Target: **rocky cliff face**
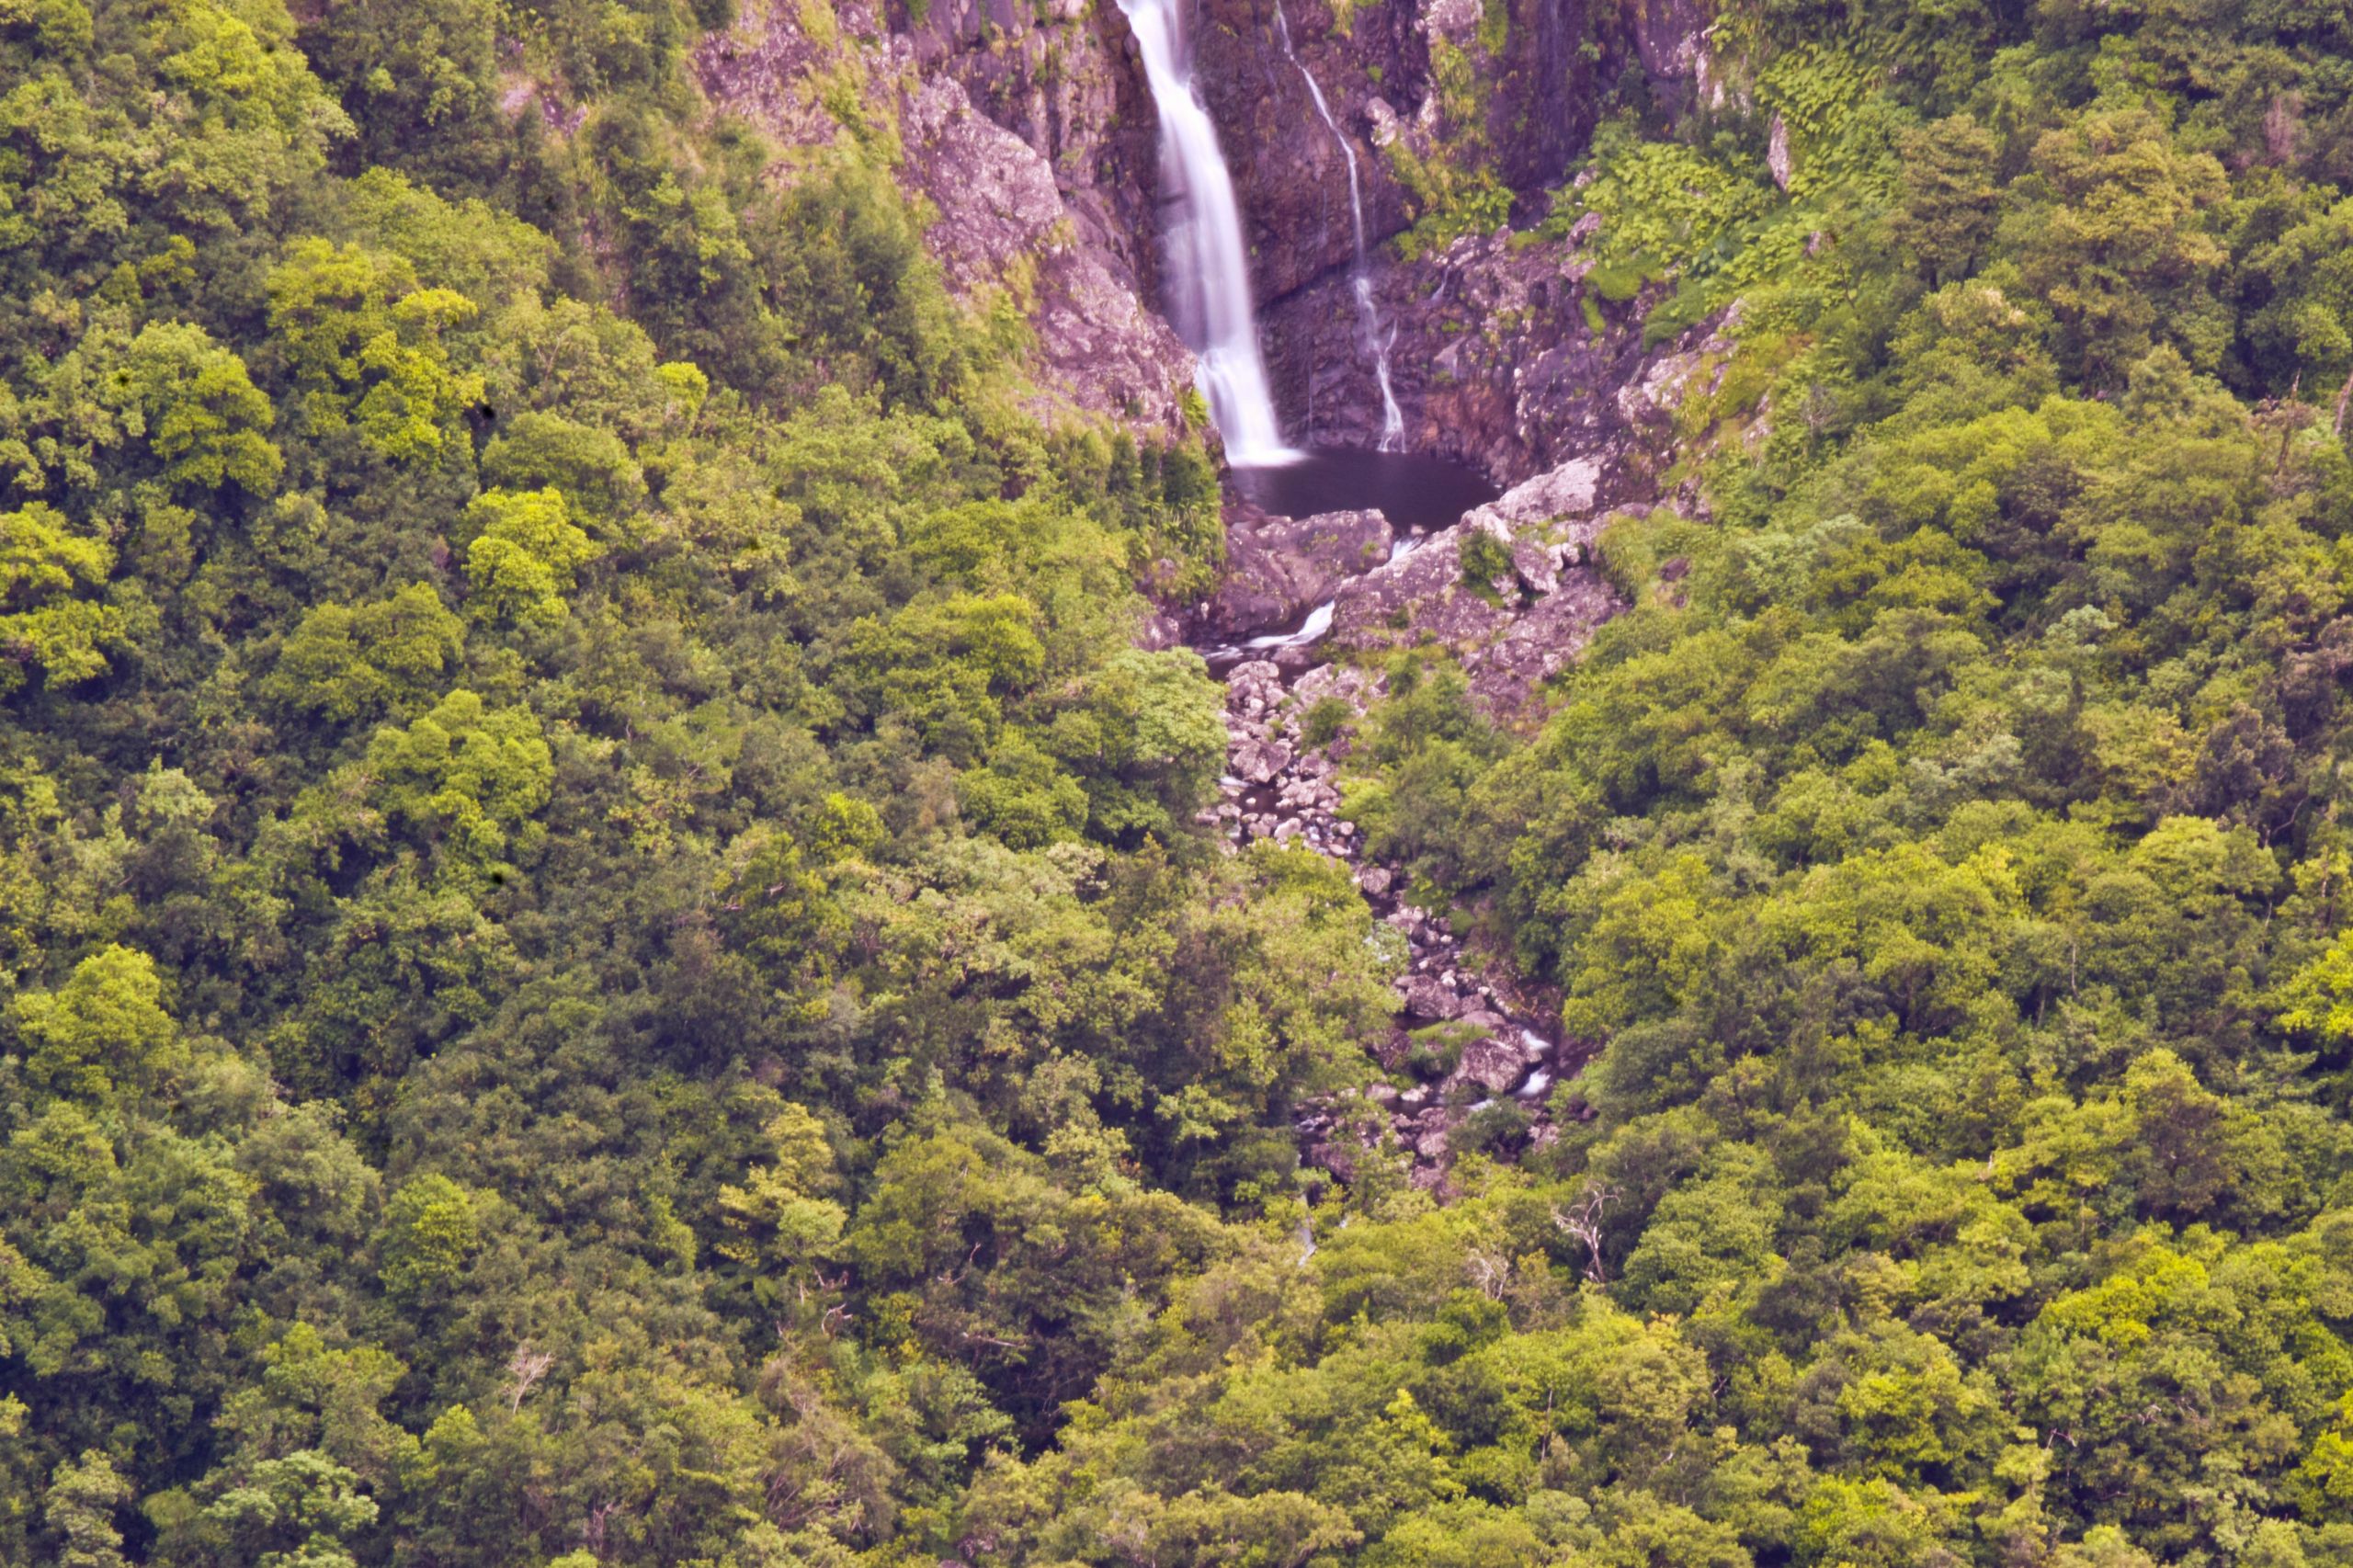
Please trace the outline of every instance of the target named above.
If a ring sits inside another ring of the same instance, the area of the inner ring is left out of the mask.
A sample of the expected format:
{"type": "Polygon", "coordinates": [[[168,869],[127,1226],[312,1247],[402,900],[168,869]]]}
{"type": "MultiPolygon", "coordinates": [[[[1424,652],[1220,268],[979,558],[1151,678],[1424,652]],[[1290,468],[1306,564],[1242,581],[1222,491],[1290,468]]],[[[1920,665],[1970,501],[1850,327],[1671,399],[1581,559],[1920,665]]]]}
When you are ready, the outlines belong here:
{"type": "MultiPolygon", "coordinates": [[[[1396,339],[1392,358],[1411,449],[1461,458],[1506,483],[1537,473],[1591,439],[1615,386],[1633,367],[1623,310],[1601,306],[1597,331],[1573,245],[1518,250],[1483,235],[1405,264],[1383,244],[1407,228],[1416,203],[1400,172],[1473,164],[1492,170],[1531,217],[1590,136],[1601,85],[1637,70],[1657,103],[1689,106],[1715,94],[1697,0],[1284,0],[1292,53],[1279,46],[1275,0],[1200,0],[1191,23],[1201,91],[1216,121],[1244,211],[1279,403],[1294,437],[1329,444],[1371,444],[1380,406],[1349,284],[1357,251],[1345,153],[1313,105],[1302,70],[1312,73],[1355,156],[1377,301],[1396,339]]],[[[774,1],[698,49],[696,71],[715,108],[747,115],[790,146],[830,142],[851,118],[897,133],[903,183],[938,213],[928,237],[964,297],[1014,284],[1036,330],[1040,413],[1069,409],[1126,420],[1146,435],[1177,430],[1192,358],[1160,318],[1157,124],[1125,19],[1112,0],[774,1]]]]}
{"type": "Polygon", "coordinates": [[[1157,129],[1122,15],[1107,0],[930,0],[919,17],[907,13],[903,1],[897,18],[917,69],[925,77],[954,80],[974,109],[1021,140],[1041,161],[1085,243],[1116,260],[1125,276],[1149,283],[1156,277],[1158,250],[1154,212],[1157,129]]]}
{"type": "MultiPolygon", "coordinates": [[[[1726,85],[1711,68],[1704,8],[1694,0],[1396,0],[1339,9],[1329,0],[1283,0],[1293,51],[1286,57],[1275,25],[1276,0],[1202,0],[1195,34],[1204,96],[1219,126],[1245,214],[1279,403],[1297,438],[1339,445],[1372,445],[1381,408],[1351,291],[1356,254],[1343,136],[1354,152],[1377,304],[1395,340],[1392,358],[1408,423],[1405,447],[1468,460],[1506,483],[1549,467],[1592,419],[1579,397],[1613,385],[1632,365],[1624,309],[1588,310],[1576,245],[1548,244],[1523,255],[1483,234],[1405,263],[1389,244],[1429,202],[1428,185],[1486,171],[1501,183],[1522,230],[1540,217],[1592,134],[1605,86],[1632,74],[1654,105],[1676,115],[1723,97],[1726,85]],[[1320,85],[1335,126],[1326,127],[1310,98],[1302,68],[1320,85]]],[[[1120,178],[1149,181],[1150,165],[1126,165],[1120,178]]]]}
{"type": "MultiPolygon", "coordinates": [[[[756,122],[788,147],[812,147],[856,134],[896,140],[900,184],[937,214],[926,235],[955,294],[971,302],[1010,294],[1035,327],[1036,412],[1051,421],[1065,411],[1121,420],[1147,436],[1172,437],[1184,428],[1183,401],[1195,378],[1192,356],[1145,300],[1137,267],[1150,218],[1120,210],[1103,185],[1057,173],[1097,156],[1119,132],[1129,82],[1092,21],[1051,15],[1025,33],[1027,47],[995,51],[978,45],[993,25],[990,11],[961,0],[917,32],[893,31],[862,0],[775,6],[703,40],[693,60],[697,76],[713,108],[756,122]],[[1004,119],[974,107],[968,74],[1004,119]]],[[[1030,12],[998,6],[1027,27],[1030,12]]]]}
{"type": "MultiPolygon", "coordinates": [[[[1376,301],[1394,337],[1391,363],[1393,389],[1405,417],[1405,447],[1461,460],[1506,485],[1529,477],[1576,452],[1620,442],[1629,426],[1616,392],[1642,373],[1641,301],[1611,301],[1589,285],[1590,258],[1577,244],[1523,244],[1506,233],[1464,238],[1421,261],[1383,265],[1372,274],[1376,301]]],[[[1370,446],[1378,433],[1381,407],[1370,358],[1362,347],[1348,278],[1334,275],[1276,302],[1264,318],[1272,377],[1302,437],[1320,445],[1370,446]]]]}
{"type": "Polygon", "coordinates": [[[1485,163],[1526,203],[1560,179],[1592,131],[1602,74],[1627,47],[1615,39],[1615,6],[1577,0],[1427,0],[1337,7],[1326,0],[1283,0],[1295,62],[1279,48],[1273,0],[1203,0],[1196,38],[1205,98],[1223,134],[1249,226],[1262,297],[1278,300],[1354,260],[1346,157],[1312,103],[1301,69],[1313,74],[1357,157],[1368,238],[1375,246],[1408,227],[1413,204],[1395,152],[1426,163],[1471,160],[1485,163]]]}

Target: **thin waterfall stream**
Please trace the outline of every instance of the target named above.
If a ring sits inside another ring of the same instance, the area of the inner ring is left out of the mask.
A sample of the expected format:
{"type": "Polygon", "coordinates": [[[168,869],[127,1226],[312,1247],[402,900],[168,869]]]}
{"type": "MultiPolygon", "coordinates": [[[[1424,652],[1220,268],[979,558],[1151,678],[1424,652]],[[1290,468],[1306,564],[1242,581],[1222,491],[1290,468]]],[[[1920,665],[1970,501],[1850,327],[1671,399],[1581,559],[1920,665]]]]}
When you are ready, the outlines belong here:
{"type": "Polygon", "coordinates": [[[1140,51],[1159,121],[1171,323],[1199,358],[1202,390],[1233,466],[1264,468],[1295,461],[1302,455],[1285,442],[1274,408],[1258,337],[1237,200],[1212,121],[1195,88],[1180,0],[1120,0],[1140,51]]]}
{"type": "Polygon", "coordinates": [[[1316,112],[1342,152],[1346,165],[1353,226],[1354,259],[1351,280],[1361,335],[1372,360],[1382,403],[1382,431],[1376,449],[1386,453],[1399,449],[1404,435],[1404,419],[1392,389],[1390,358],[1394,335],[1383,324],[1374,295],[1369,261],[1358,163],[1353,144],[1339,127],[1315,78],[1295,51],[1284,10],[1278,0],[1274,13],[1279,40],[1286,58],[1300,72],[1316,112]]]}

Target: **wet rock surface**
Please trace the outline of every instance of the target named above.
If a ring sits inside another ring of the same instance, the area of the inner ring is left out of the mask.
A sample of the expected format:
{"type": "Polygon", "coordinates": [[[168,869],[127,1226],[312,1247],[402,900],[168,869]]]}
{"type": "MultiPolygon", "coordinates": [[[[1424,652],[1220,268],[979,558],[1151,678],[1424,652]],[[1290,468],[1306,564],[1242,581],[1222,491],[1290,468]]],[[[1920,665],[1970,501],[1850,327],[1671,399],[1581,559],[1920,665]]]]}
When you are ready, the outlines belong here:
{"type": "MultiPolygon", "coordinates": [[[[1678,357],[1705,355],[1713,323],[1663,348],[1644,348],[1642,325],[1655,293],[1612,301],[1592,281],[1591,225],[1582,225],[1564,241],[1530,242],[1510,233],[1464,239],[1409,264],[1384,257],[1370,273],[1376,302],[1395,340],[1391,354],[1392,389],[1404,418],[1404,449],[1454,459],[1508,486],[1583,458],[1597,466],[1603,506],[1658,494],[1673,454],[1672,424],[1687,379],[1678,357]]],[[[1262,308],[1270,374],[1282,407],[1300,410],[1301,437],[1316,444],[1370,447],[1377,438],[1382,409],[1371,364],[1361,351],[1351,279],[1330,277],[1262,308]]]]}

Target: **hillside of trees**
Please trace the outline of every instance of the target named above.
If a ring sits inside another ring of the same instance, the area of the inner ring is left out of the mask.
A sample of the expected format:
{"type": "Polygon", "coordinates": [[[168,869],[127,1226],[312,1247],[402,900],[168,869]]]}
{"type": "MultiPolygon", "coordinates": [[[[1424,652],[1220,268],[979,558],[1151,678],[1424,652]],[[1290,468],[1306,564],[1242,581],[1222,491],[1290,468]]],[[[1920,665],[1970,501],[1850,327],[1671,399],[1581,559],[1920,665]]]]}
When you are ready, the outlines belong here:
{"type": "Polygon", "coordinates": [[[0,1562],[227,1568],[887,1568],[921,1563],[1836,1568],[2353,1564],[2353,9],[2324,0],[2225,5],[1725,0],[1714,37],[1753,88],[1677,119],[1628,82],[1536,245],[1588,214],[1661,337],[1734,306],[1733,355],[1682,419],[1705,514],[1625,517],[1602,563],[1629,603],[1523,731],[1484,720],[1438,649],[1399,656],[1347,789],[1376,851],[1561,995],[1594,1063],[1554,1091],[1561,1140],[1529,1148],[1505,1125],[1436,1197],[1377,1157],[1345,1185],[1302,1169],[1294,1113],[1376,1073],[1394,957],[1341,866],[1295,846],[1228,853],[1193,821],[1224,763],[1223,693],[1192,652],[1139,648],[1146,594],[1199,597],[1222,557],[1214,451],[1023,413],[1019,344],[946,291],[879,137],[779,164],[756,130],[704,112],[680,61],[726,0],[11,0],[0,5],[0,1562]],[[579,124],[504,107],[515,79],[568,83],[579,124]]]}

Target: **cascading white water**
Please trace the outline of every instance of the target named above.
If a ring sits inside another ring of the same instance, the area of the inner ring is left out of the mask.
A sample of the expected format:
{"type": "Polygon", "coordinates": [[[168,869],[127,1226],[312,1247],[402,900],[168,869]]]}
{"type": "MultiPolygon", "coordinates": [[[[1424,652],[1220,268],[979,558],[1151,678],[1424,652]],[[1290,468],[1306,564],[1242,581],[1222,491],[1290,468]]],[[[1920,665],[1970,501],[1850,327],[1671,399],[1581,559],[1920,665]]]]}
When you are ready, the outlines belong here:
{"type": "Polygon", "coordinates": [[[1351,279],[1362,336],[1372,359],[1383,407],[1383,423],[1378,450],[1394,450],[1404,436],[1403,417],[1392,390],[1390,358],[1392,335],[1383,326],[1374,297],[1367,248],[1358,166],[1354,146],[1337,125],[1316,80],[1294,51],[1284,11],[1278,0],[1275,15],[1279,39],[1286,57],[1300,73],[1319,117],[1342,151],[1347,167],[1356,256],[1351,279]]]}
{"type": "Polygon", "coordinates": [[[1200,363],[1201,386],[1232,463],[1241,467],[1282,465],[1301,456],[1283,440],[1271,399],[1258,339],[1237,202],[1211,120],[1194,89],[1181,10],[1184,0],[1119,0],[1138,44],[1159,119],[1172,321],[1200,363]]]}

